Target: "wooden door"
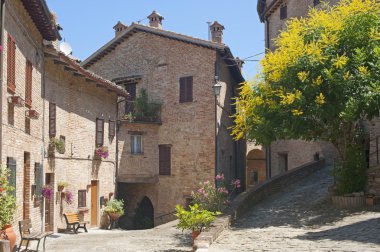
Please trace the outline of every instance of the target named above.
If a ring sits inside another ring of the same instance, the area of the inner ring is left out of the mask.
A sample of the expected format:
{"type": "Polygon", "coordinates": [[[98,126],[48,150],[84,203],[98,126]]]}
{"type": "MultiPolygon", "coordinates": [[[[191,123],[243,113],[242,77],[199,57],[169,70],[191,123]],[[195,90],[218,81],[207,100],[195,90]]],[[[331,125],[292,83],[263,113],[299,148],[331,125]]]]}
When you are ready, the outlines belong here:
{"type": "Polygon", "coordinates": [[[26,152],[24,152],[24,167],[23,186],[24,184],[23,193],[23,220],[29,219],[30,217],[30,206],[31,194],[31,190],[30,175],[31,177],[30,170],[30,153],[26,152]]]}
{"type": "Polygon", "coordinates": [[[98,208],[98,181],[91,181],[91,226],[97,226],[98,208]]]}
{"type": "MultiPolygon", "coordinates": [[[[53,231],[54,211],[54,198],[53,200],[45,199],[45,230],[46,232],[51,231],[53,231]]],[[[46,185],[51,185],[53,188],[54,186],[54,174],[52,173],[46,173],[45,182],[46,185]]]]}

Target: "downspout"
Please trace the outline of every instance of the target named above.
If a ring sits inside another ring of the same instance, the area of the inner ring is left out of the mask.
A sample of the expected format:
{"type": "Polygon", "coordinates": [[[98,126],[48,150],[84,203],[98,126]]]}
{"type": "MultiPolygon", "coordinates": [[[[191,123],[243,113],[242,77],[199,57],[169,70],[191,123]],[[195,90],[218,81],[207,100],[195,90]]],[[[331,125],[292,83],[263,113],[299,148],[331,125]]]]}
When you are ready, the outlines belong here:
{"type": "Polygon", "coordinates": [[[5,10],[4,6],[5,0],[1,0],[0,7],[0,23],[1,21],[0,28],[0,45],[2,46],[2,50],[0,52],[0,119],[1,117],[0,126],[0,163],[2,163],[2,158],[3,128],[3,89],[4,85],[3,80],[3,62],[4,56],[3,58],[4,48],[4,22],[5,10]]]}
{"type": "Polygon", "coordinates": [[[270,50],[270,36],[269,31],[270,33],[269,26],[269,19],[267,18],[265,18],[265,31],[266,39],[265,37],[266,44],[266,46],[265,44],[267,50],[270,50]]]}
{"type": "Polygon", "coordinates": [[[115,136],[116,148],[115,165],[115,194],[114,198],[117,199],[118,195],[118,183],[117,181],[118,175],[119,161],[118,163],[119,157],[118,158],[119,154],[118,140],[119,130],[119,116],[118,118],[119,110],[119,101],[117,101],[116,104],[116,132],[115,136]]]}
{"type": "MultiPolygon", "coordinates": [[[[42,142],[43,146],[41,151],[42,159],[42,166],[43,180],[43,184],[45,184],[46,178],[46,170],[44,165],[45,153],[45,120],[46,112],[45,114],[46,100],[46,78],[45,63],[44,46],[42,42],[42,47],[40,61],[42,88],[42,101],[43,105],[42,112],[42,142]]],[[[46,221],[44,217],[46,209],[46,205],[44,200],[42,200],[42,206],[43,210],[41,213],[41,224],[42,222],[41,228],[41,232],[44,232],[45,222],[46,221]]]]}

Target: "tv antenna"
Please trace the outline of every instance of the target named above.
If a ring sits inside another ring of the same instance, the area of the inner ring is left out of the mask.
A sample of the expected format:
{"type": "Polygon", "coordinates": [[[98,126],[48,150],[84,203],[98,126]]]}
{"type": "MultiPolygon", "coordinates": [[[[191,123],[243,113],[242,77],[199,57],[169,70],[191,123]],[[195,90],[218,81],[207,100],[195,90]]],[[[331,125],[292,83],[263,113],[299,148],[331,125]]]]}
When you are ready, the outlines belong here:
{"type": "Polygon", "coordinates": [[[72,48],[70,44],[65,41],[64,40],[61,44],[60,42],[59,49],[60,51],[67,56],[71,54],[72,54],[72,48]]]}

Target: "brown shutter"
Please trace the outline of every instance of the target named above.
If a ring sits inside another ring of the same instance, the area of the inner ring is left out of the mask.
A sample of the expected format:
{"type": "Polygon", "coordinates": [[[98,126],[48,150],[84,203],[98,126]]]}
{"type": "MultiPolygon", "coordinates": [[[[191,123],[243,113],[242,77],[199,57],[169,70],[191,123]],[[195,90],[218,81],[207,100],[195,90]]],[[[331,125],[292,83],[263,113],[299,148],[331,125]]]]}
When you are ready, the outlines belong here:
{"type": "Polygon", "coordinates": [[[171,175],[171,147],[168,145],[159,145],[159,175],[171,175]]]}
{"type": "Polygon", "coordinates": [[[115,137],[116,133],[115,135],[116,123],[116,122],[112,120],[109,120],[109,138],[111,138],[115,137]]]}
{"type": "Polygon", "coordinates": [[[186,102],[186,78],[182,77],[180,79],[180,85],[179,98],[179,102],[186,102]]]}
{"type": "Polygon", "coordinates": [[[25,87],[25,103],[28,108],[31,108],[32,106],[32,76],[33,68],[32,63],[28,60],[27,59],[26,64],[25,75],[26,73],[25,80],[26,80],[25,87]]]}
{"type": "Polygon", "coordinates": [[[186,84],[186,101],[188,102],[192,102],[193,100],[193,78],[192,76],[185,78],[187,79],[186,84]]]}
{"type": "Polygon", "coordinates": [[[14,39],[9,35],[8,34],[7,49],[7,88],[9,93],[14,94],[15,92],[16,87],[15,78],[15,59],[16,47],[14,39]]]}
{"type": "Polygon", "coordinates": [[[78,193],[78,207],[86,207],[86,192],[87,194],[86,190],[79,190],[78,193]]]}
{"type": "Polygon", "coordinates": [[[97,118],[96,121],[96,146],[98,147],[103,146],[104,132],[104,120],[102,119],[97,118]]]}
{"type": "Polygon", "coordinates": [[[280,11],[280,19],[282,20],[287,18],[287,6],[285,5],[283,6],[281,6],[280,11]]]}
{"type": "Polygon", "coordinates": [[[53,103],[49,103],[49,137],[51,138],[56,136],[56,104],[53,103]]]}

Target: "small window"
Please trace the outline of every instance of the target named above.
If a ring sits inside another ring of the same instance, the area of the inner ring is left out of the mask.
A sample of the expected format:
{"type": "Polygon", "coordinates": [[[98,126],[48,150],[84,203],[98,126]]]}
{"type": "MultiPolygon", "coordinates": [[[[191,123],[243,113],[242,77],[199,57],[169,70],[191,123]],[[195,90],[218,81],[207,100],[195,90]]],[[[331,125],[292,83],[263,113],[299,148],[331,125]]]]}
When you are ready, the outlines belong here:
{"type": "Polygon", "coordinates": [[[280,11],[280,19],[282,20],[287,19],[287,7],[288,6],[285,5],[281,6],[280,11]]]}
{"type": "Polygon", "coordinates": [[[141,154],[142,152],[142,135],[131,135],[131,154],[141,154]]]}
{"type": "MultiPolygon", "coordinates": [[[[7,157],[7,167],[10,171],[9,178],[8,177],[9,185],[12,186],[14,188],[16,188],[16,161],[15,159],[11,157],[7,157]]],[[[13,193],[14,196],[16,196],[16,190],[14,190],[13,193]]]]}
{"type": "Polygon", "coordinates": [[[41,164],[39,163],[35,163],[35,169],[34,173],[35,177],[35,184],[36,188],[35,191],[35,196],[40,197],[42,195],[43,179],[43,168],[41,164]]]}
{"type": "Polygon", "coordinates": [[[79,209],[81,207],[86,207],[86,197],[87,191],[85,190],[78,190],[78,205],[79,209]]]}
{"type": "Polygon", "coordinates": [[[25,133],[30,135],[31,133],[31,123],[30,118],[26,117],[25,118],[25,133]]]}
{"type": "Polygon", "coordinates": [[[171,149],[170,145],[159,145],[159,175],[171,175],[171,149]]]}
{"type": "Polygon", "coordinates": [[[52,138],[56,136],[56,104],[52,103],[49,103],[49,137],[52,138]]]}
{"type": "Polygon", "coordinates": [[[115,137],[116,133],[115,130],[116,132],[116,122],[112,120],[109,120],[109,138],[112,139],[115,137]]]}
{"type": "Polygon", "coordinates": [[[320,2],[320,0],[313,0],[313,2],[314,6],[318,5],[320,2]]]}
{"type": "Polygon", "coordinates": [[[96,146],[98,147],[103,146],[104,142],[104,120],[102,119],[97,118],[96,121],[96,146]]]}
{"type": "Polygon", "coordinates": [[[187,77],[181,77],[180,80],[180,89],[179,96],[180,94],[179,101],[181,103],[188,102],[192,102],[193,100],[193,77],[191,76],[187,77]]]}

